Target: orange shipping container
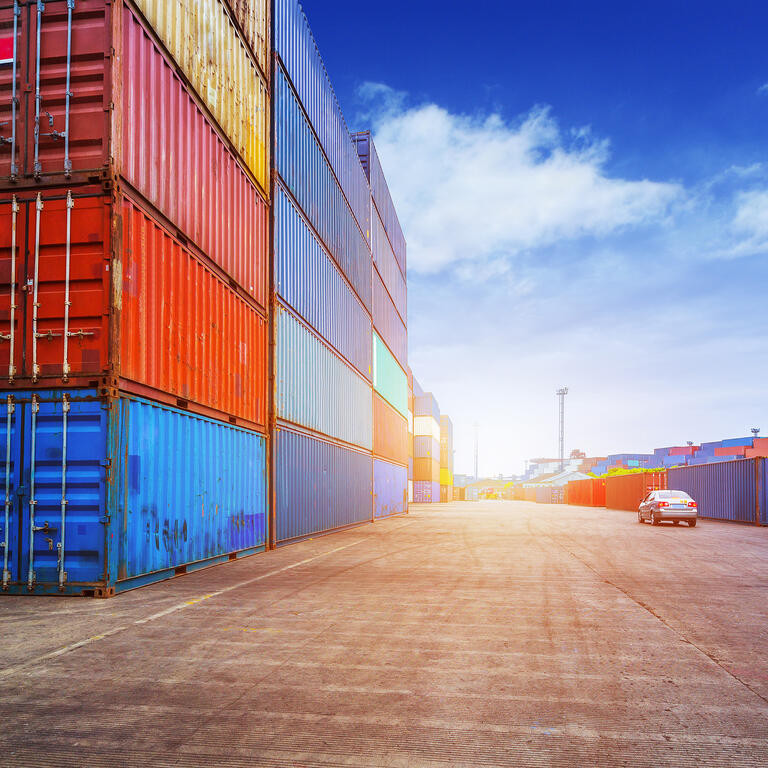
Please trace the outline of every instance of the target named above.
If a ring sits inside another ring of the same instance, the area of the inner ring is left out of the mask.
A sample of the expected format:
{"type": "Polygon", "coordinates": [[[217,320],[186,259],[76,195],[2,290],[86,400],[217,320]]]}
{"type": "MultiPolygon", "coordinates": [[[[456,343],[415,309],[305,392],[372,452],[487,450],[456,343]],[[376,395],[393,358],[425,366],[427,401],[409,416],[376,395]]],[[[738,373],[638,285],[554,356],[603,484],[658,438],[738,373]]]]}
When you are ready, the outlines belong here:
{"type": "Polygon", "coordinates": [[[421,481],[439,483],[440,473],[440,467],[438,459],[426,458],[414,458],[414,481],[421,481]]]}
{"type": "Polygon", "coordinates": [[[389,459],[400,464],[407,465],[408,461],[408,432],[407,421],[374,391],[373,396],[373,453],[377,456],[389,459]]]}
{"type": "Polygon", "coordinates": [[[637,473],[631,474],[610,476],[606,478],[606,506],[610,509],[629,510],[636,511],[643,498],[652,490],[666,489],[667,485],[667,474],[665,470],[659,472],[637,473]]]}
{"type": "Polygon", "coordinates": [[[251,300],[210,269],[144,209],[128,196],[48,191],[42,194],[0,199],[0,372],[13,387],[103,386],[117,387],[219,418],[233,417],[237,424],[260,428],[266,424],[267,321],[251,300]]]}

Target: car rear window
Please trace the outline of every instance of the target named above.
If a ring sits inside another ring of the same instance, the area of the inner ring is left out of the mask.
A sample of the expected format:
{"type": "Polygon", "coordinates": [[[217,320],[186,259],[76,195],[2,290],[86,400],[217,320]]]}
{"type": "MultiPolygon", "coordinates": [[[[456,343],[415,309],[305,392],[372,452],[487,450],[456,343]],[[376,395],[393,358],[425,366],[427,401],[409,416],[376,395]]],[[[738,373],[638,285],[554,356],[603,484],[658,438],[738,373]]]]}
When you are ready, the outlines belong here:
{"type": "Polygon", "coordinates": [[[671,490],[665,490],[657,492],[658,498],[663,499],[681,498],[682,499],[692,499],[687,493],[681,491],[671,490]]]}

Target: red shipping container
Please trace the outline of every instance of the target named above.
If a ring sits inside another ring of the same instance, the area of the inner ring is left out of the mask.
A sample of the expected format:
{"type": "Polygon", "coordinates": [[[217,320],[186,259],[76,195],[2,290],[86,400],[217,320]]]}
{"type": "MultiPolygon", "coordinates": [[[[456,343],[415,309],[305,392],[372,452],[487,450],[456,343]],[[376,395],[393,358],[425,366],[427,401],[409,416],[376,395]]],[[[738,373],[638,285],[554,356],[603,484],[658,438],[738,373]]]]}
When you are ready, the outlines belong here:
{"type": "Polygon", "coordinates": [[[714,455],[719,457],[721,456],[726,457],[730,456],[739,457],[744,457],[746,453],[747,447],[745,446],[731,446],[729,447],[717,447],[714,451],[714,455]]]}
{"type": "Polygon", "coordinates": [[[666,489],[667,485],[667,474],[665,470],[658,472],[635,473],[631,474],[608,476],[605,481],[606,499],[606,505],[609,509],[630,510],[636,511],[643,498],[652,490],[666,489]]]}
{"type": "Polygon", "coordinates": [[[125,195],[106,196],[94,191],[84,196],[57,194],[18,197],[16,216],[7,195],[0,202],[0,374],[7,375],[14,387],[101,386],[119,387],[221,418],[232,415],[245,425],[263,427],[266,421],[267,321],[252,302],[217,275],[145,210],[125,195]],[[16,252],[10,246],[15,228],[16,252]],[[9,366],[13,347],[13,371],[9,366]]]}
{"type": "Polygon", "coordinates": [[[374,391],[373,396],[373,454],[404,465],[408,465],[408,439],[407,422],[398,411],[394,409],[374,391]]]}
{"type": "MultiPolygon", "coordinates": [[[[16,113],[17,187],[47,185],[67,187],[96,183],[111,184],[120,178],[130,184],[189,242],[266,308],[268,207],[251,176],[230,149],[230,145],[217,128],[133,11],[120,3],[106,3],[102,0],[78,0],[73,10],[69,160],[72,170],[65,176],[65,142],[46,134],[39,140],[40,181],[34,180],[34,86],[36,70],[36,14],[25,7],[20,22],[17,89],[21,101],[16,113]]],[[[64,130],[66,110],[67,7],[65,2],[47,2],[41,29],[40,79],[43,109],[50,113],[55,130],[64,130]]],[[[2,135],[10,134],[12,67],[0,67],[0,92],[9,95],[0,105],[0,122],[8,121],[2,135]]],[[[0,145],[0,185],[8,188],[12,157],[10,144],[0,145]]],[[[12,5],[0,9],[0,28],[12,36],[12,5]]]]}
{"type": "Polygon", "coordinates": [[[670,456],[694,456],[699,447],[697,446],[685,446],[681,447],[674,447],[669,449],[668,454],[670,456]]]}

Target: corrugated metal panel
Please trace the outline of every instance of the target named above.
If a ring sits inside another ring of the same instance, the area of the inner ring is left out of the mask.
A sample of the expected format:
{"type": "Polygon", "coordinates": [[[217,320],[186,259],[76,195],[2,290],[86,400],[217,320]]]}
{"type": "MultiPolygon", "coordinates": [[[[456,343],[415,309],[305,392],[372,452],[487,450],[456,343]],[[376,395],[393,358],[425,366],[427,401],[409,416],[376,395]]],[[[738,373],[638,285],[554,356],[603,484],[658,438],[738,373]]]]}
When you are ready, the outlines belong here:
{"type": "Polygon", "coordinates": [[[367,313],[285,192],[280,184],[276,184],[274,193],[275,289],[282,299],[289,305],[342,355],[370,380],[372,376],[371,320],[367,313]]]}
{"type": "Polygon", "coordinates": [[[405,513],[407,505],[407,496],[408,492],[407,485],[406,468],[375,458],[373,463],[374,475],[374,512],[376,519],[405,513]]]}
{"type": "Polygon", "coordinates": [[[378,215],[374,209],[372,216],[371,238],[373,261],[390,296],[403,322],[407,325],[407,294],[406,279],[400,271],[390,244],[378,215]]]}
{"type": "Polygon", "coordinates": [[[425,436],[430,437],[436,441],[438,446],[438,454],[434,457],[439,460],[439,448],[440,432],[439,423],[433,418],[429,416],[416,416],[414,419],[414,433],[415,437],[425,436]]]}
{"type": "Polygon", "coordinates": [[[408,394],[407,377],[395,359],[375,332],[372,334],[373,346],[373,384],[375,389],[394,407],[407,419],[408,410],[408,394]]]}
{"type": "Polygon", "coordinates": [[[194,4],[182,0],[135,0],[138,6],[254,175],[263,190],[269,191],[269,131],[268,86],[221,0],[197,0],[194,4]]]}
{"type": "Polygon", "coordinates": [[[414,484],[412,479],[408,479],[408,500],[409,504],[414,502],[414,484]]]}
{"type": "Polygon", "coordinates": [[[451,469],[445,468],[441,466],[440,471],[440,484],[444,486],[453,486],[453,473],[451,469]]]}
{"type": "Polygon", "coordinates": [[[373,448],[374,454],[402,464],[406,464],[408,457],[408,436],[406,420],[384,400],[374,393],[373,398],[373,433],[374,437],[373,448]]]}
{"type": "Polygon", "coordinates": [[[276,409],[278,418],[291,422],[332,437],[371,450],[373,442],[372,429],[372,393],[370,384],[349,366],[285,309],[278,307],[275,315],[276,329],[276,409]]]}
{"type": "Polygon", "coordinates": [[[427,481],[439,484],[440,478],[440,468],[438,459],[420,458],[414,458],[414,469],[413,473],[415,481],[427,481]]]}
{"type": "Polygon", "coordinates": [[[740,438],[726,439],[721,441],[721,447],[730,447],[747,446],[751,447],[753,444],[753,438],[749,437],[740,438]]]}
{"type": "Polygon", "coordinates": [[[685,491],[698,503],[698,515],[703,517],[751,523],[756,523],[760,515],[757,506],[759,499],[758,485],[760,480],[761,460],[746,459],[697,466],[676,468],[668,470],[668,485],[669,489],[685,491]]]}
{"type": "Polygon", "coordinates": [[[649,472],[610,476],[606,478],[606,506],[610,509],[637,510],[643,498],[652,490],[663,489],[667,487],[667,471],[649,472]]]}
{"type": "Polygon", "coordinates": [[[441,484],[440,487],[440,503],[450,503],[453,499],[453,486],[441,484]]]}
{"type": "Polygon", "coordinates": [[[396,211],[378,155],[369,131],[365,131],[353,135],[363,167],[369,179],[374,203],[378,211],[395,254],[402,273],[406,275],[406,243],[396,211]]]}
{"type": "Polygon", "coordinates": [[[266,424],[267,321],[230,286],[201,264],[147,213],[123,197],[122,212],[124,256],[122,264],[122,299],[120,345],[120,376],[262,426],[266,424]]]}
{"type": "Polygon", "coordinates": [[[276,491],[276,514],[277,540],[281,542],[372,520],[372,456],[280,428],[275,432],[276,491]]]}
{"type": "Polygon", "coordinates": [[[254,57],[264,72],[268,72],[270,39],[269,20],[269,0],[226,0],[232,10],[236,21],[244,38],[248,44],[254,57]]]}
{"type": "Polygon", "coordinates": [[[365,237],[369,240],[370,193],[366,178],[324,65],[305,15],[297,0],[276,0],[274,6],[275,48],[320,141],[326,155],[365,237]]]}
{"type": "Polygon", "coordinates": [[[331,254],[367,308],[371,308],[371,275],[372,263],[370,247],[359,227],[339,185],[291,89],[281,68],[276,66],[274,79],[275,89],[273,94],[275,115],[275,161],[276,169],[331,254]]]}
{"type": "Polygon", "coordinates": [[[440,451],[439,441],[435,439],[432,435],[414,435],[414,456],[418,458],[428,458],[439,459],[440,451]]]}
{"type": "MultiPolygon", "coordinates": [[[[69,391],[66,429],[63,391],[37,391],[37,413],[30,392],[15,393],[12,450],[14,474],[14,498],[23,498],[17,490],[34,488],[35,523],[48,522],[48,530],[34,532],[32,570],[35,576],[35,592],[107,593],[175,575],[176,570],[264,546],[266,529],[266,484],[265,439],[255,433],[139,399],[99,398],[95,390],[69,391]],[[63,548],[64,585],[59,591],[58,544],[63,548]],[[62,493],[67,502],[62,526],[62,493]],[[67,438],[66,464],[63,450],[65,433],[67,438]]],[[[13,507],[12,590],[26,592],[30,565],[31,505],[24,503],[13,507]]],[[[3,445],[6,419],[2,419],[3,445]]]]}
{"type": "Polygon", "coordinates": [[[435,503],[439,502],[440,496],[440,487],[439,482],[428,482],[415,480],[413,483],[413,491],[414,503],[435,503]]]}
{"type": "MultiPolygon", "coordinates": [[[[122,141],[115,138],[120,155],[117,159],[117,170],[211,259],[266,308],[267,295],[268,207],[249,177],[184,85],[174,69],[160,52],[133,13],[126,7],[123,14],[122,120],[119,130],[122,141]]],[[[90,121],[103,121],[103,108],[90,121]]]]}
{"type": "Polygon", "coordinates": [[[396,310],[394,305],[377,271],[373,269],[372,278],[372,306],[373,324],[376,330],[403,368],[407,369],[407,329],[396,310]]]}

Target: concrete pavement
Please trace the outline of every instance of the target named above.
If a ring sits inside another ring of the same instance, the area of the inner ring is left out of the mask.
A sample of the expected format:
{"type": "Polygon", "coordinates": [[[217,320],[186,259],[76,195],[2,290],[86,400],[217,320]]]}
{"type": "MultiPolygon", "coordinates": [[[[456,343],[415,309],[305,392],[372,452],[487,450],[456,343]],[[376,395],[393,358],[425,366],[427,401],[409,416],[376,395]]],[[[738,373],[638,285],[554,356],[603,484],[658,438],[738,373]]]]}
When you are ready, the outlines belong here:
{"type": "Polygon", "coordinates": [[[308,541],[102,601],[75,598],[0,597],[0,766],[768,766],[768,529],[702,520],[697,528],[640,526],[632,513],[520,502],[483,502],[413,507],[410,515],[308,541]]]}

